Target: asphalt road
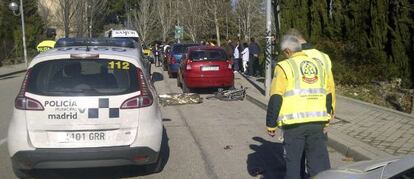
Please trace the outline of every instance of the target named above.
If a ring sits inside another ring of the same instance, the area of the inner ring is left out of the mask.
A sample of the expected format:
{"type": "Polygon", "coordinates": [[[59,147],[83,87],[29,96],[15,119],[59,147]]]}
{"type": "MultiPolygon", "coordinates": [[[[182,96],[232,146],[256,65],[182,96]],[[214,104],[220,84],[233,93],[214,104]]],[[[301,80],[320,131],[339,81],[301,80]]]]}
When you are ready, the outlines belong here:
{"type": "MultiPolygon", "coordinates": [[[[255,169],[262,170],[264,178],[281,178],[283,174],[282,146],[277,137],[273,138],[266,135],[264,125],[265,113],[262,109],[247,101],[226,102],[215,100],[204,99],[203,103],[190,105],[168,106],[162,108],[165,129],[162,154],[164,159],[162,172],[149,175],[138,167],[120,167],[64,170],[42,170],[34,171],[33,174],[38,178],[137,178],[206,178],[253,178],[255,169]]],[[[6,144],[7,132],[7,127],[11,117],[14,99],[20,87],[23,77],[23,73],[0,79],[0,178],[15,178],[12,172],[6,144]]],[[[153,67],[155,84],[159,94],[181,92],[176,85],[176,79],[169,79],[166,73],[153,67]]],[[[330,148],[331,163],[333,167],[351,163],[342,160],[346,157],[330,148]]],[[[210,94],[202,94],[203,98],[210,94]]]]}

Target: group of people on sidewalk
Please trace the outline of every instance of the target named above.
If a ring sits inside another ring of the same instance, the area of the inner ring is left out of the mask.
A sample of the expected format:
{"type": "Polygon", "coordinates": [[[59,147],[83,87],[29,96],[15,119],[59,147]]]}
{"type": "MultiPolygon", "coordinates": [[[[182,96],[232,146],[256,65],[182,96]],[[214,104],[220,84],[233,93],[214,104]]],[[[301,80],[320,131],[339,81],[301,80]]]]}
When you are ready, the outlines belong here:
{"type": "Polygon", "coordinates": [[[234,44],[231,40],[227,40],[227,44],[225,45],[225,49],[227,54],[233,61],[233,70],[236,72],[244,73],[245,75],[252,76],[260,76],[259,68],[260,68],[259,62],[259,58],[260,48],[259,46],[253,37],[251,38],[250,39],[250,43],[244,42],[246,43],[240,43],[242,42],[238,41],[234,44]]]}

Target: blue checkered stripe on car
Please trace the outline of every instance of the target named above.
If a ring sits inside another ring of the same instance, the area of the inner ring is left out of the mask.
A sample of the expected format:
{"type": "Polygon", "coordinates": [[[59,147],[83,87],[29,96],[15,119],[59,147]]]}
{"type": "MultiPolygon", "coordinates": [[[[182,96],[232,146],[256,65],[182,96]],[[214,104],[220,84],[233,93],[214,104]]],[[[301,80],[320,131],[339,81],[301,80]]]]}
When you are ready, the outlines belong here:
{"type": "Polygon", "coordinates": [[[88,118],[93,118],[91,119],[98,118],[99,118],[100,115],[109,115],[109,118],[119,118],[119,108],[110,108],[109,105],[109,99],[107,98],[100,98],[99,101],[99,106],[96,108],[88,108],[88,118]],[[109,114],[102,114],[107,112],[109,108],[109,114]]]}

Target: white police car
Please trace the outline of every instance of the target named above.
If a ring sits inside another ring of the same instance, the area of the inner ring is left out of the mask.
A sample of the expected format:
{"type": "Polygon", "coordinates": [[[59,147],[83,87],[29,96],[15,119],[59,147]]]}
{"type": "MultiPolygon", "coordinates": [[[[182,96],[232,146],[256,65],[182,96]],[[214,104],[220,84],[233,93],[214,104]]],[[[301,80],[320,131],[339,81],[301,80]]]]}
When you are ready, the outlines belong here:
{"type": "Polygon", "coordinates": [[[113,166],[132,165],[145,165],[157,172],[160,168],[160,152],[163,128],[157,94],[148,77],[143,71],[135,51],[128,48],[116,47],[89,47],[65,47],[53,49],[38,55],[30,63],[19,93],[15,101],[15,106],[8,133],[8,148],[15,174],[19,177],[24,178],[30,174],[29,170],[33,169],[54,168],[75,168],[113,166]]]}

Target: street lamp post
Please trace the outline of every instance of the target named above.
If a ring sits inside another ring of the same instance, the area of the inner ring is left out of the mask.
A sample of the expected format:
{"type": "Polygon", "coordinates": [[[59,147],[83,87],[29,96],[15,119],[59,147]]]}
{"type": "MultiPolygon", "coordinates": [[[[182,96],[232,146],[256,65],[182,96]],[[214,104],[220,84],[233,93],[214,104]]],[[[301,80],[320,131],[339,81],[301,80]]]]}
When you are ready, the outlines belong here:
{"type": "Polygon", "coordinates": [[[265,62],[266,66],[265,75],[265,94],[266,100],[270,99],[270,92],[271,86],[270,88],[272,78],[271,73],[272,75],[272,64],[271,66],[272,60],[271,53],[272,49],[271,40],[271,13],[272,9],[271,4],[271,0],[267,0],[266,3],[266,50],[266,58],[265,62]]]}
{"type": "Polygon", "coordinates": [[[28,66],[27,53],[26,41],[25,34],[25,30],[24,15],[23,4],[22,0],[20,0],[20,8],[19,6],[16,2],[12,2],[9,4],[9,8],[13,13],[14,15],[18,16],[20,13],[21,19],[22,33],[23,49],[24,55],[24,59],[26,67],[28,66]],[[15,12],[19,10],[19,12],[17,13],[15,12]]]}

